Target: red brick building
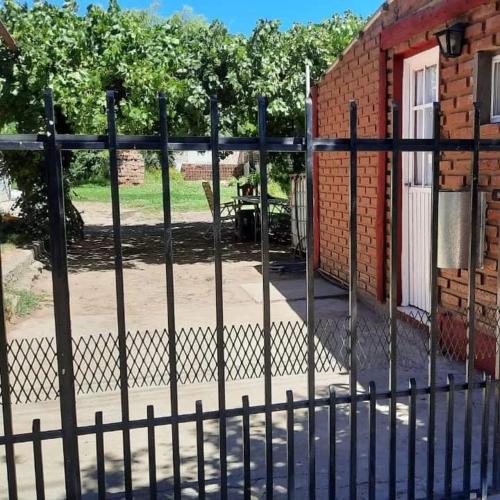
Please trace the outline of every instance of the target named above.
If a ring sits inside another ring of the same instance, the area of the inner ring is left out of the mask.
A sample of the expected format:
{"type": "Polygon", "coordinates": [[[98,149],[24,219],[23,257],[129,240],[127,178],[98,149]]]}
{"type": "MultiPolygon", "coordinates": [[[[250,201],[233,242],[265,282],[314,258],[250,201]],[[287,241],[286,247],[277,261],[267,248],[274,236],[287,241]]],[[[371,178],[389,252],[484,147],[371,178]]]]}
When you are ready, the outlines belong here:
{"type": "MultiPolygon", "coordinates": [[[[473,101],[481,100],[481,138],[500,138],[500,120],[497,100],[500,100],[500,2],[492,0],[394,0],[385,3],[371,18],[364,31],[347,49],[313,89],[317,120],[317,135],[323,137],[349,137],[349,100],[358,102],[358,135],[366,137],[390,138],[391,124],[390,103],[394,100],[401,105],[402,137],[430,137],[433,100],[439,100],[442,109],[441,134],[443,138],[472,138],[473,116],[473,101]],[[440,53],[435,33],[458,22],[466,23],[465,42],[461,56],[448,59],[440,53]]],[[[358,285],[366,294],[383,303],[388,295],[388,261],[390,237],[389,206],[390,155],[383,153],[360,153],[358,165],[358,285]]],[[[411,152],[402,157],[403,171],[399,236],[401,261],[400,304],[428,310],[428,297],[422,297],[417,285],[426,283],[426,253],[430,248],[430,156],[410,159],[411,152]],[[421,220],[413,220],[413,213],[422,210],[421,220]],[[412,248],[420,248],[422,256],[415,256],[412,248]]],[[[324,272],[343,282],[348,280],[348,175],[349,155],[342,153],[321,153],[317,157],[316,214],[319,228],[317,238],[318,265],[324,272]]],[[[477,281],[477,301],[487,307],[496,305],[497,267],[500,203],[491,200],[491,190],[500,187],[500,164],[498,154],[480,153],[480,185],[487,193],[486,259],[477,281]]],[[[467,271],[442,269],[439,278],[440,305],[454,309],[464,309],[467,305],[467,271]]],[[[471,153],[441,153],[441,188],[459,189],[469,184],[471,153]]]]}

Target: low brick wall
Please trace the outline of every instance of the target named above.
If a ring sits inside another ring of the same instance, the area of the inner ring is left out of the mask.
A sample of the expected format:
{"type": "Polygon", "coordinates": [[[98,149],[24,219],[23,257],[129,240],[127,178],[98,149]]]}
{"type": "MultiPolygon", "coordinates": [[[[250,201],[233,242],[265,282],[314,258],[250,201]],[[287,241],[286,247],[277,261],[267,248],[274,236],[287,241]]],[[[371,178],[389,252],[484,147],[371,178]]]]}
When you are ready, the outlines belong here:
{"type": "MultiPolygon", "coordinates": [[[[181,167],[181,172],[184,179],[192,181],[197,180],[212,180],[212,166],[204,164],[183,164],[181,167]]],[[[243,165],[227,164],[228,165],[220,164],[220,176],[221,180],[226,180],[235,177],[239,177],[243,175],[243,165]]]]}
{"type": "Polygon", "coordinates": [[[144,182],[144,172],[145,168],[144,159],[141,153],[135,150],[126,150],[117,152],[118,180],[120,185],[142,185],[144,182]]]}

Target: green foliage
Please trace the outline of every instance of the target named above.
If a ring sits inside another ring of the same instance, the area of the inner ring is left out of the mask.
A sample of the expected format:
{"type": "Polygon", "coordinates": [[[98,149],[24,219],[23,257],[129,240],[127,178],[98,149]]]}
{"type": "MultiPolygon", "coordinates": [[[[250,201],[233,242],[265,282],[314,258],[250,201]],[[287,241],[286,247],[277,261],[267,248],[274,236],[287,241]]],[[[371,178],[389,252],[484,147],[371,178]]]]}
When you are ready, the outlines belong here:
{"type": "Polygon", "coordinates": [[[147,150],[149,151],[143,151],[142,154],[144,161],[144,165],[146,170],[157,170],[161,169],[159,152],[155,151],[151,151],[147,150]]]}
{"type": "Polygon", "coordinates": [[[258,186],[260,183],[260,171],[255,171],[248,174],[250,175],[242,176],[237,178],[233,177],[234,178],[229,179],[228,185],[233,186],[246,186],[244,185],[258,186]]]}
{"type": "Polygon", "coordinates": [[[5,290],[4,305],[6,318],[10,321],[18,317],[26,316],[30,314],[41,307],[42,303],[46,300],[45,296],[32,290],[7,287],[5,290]]]}
{"type": "Polygon", "coordinates": [[[73,155],[68,173],[69,179],[72,185],[78,185],[84,183],[89,183],[106,184],[109,179],[109,165],[108,154],[104,152],[88,151],[75,151],[73,155]]]}
{"type": "MultiPolygon", "coordinates": [[[[283,32],[278,21],[259,21],[249,37],[231,34],[222,23],[216,21],[210,24],[185,12],[164,19],[148,11],[121,10],[115,0],[106,9],[90,4],[85,15],[78,15],[76,2],[68,0],[60,7],[38,0],[29,7],[10,0],[4,0],[0,15],[19,45],[19,54],[12,54],[4,46],[0,46],[0,130],[8,125],[20,132],[35,132],[43,130],[43,89],[53,87],[56,104],[58,133],[105,133],[105,90],[112,89],[116,91],[118,129],[120,133],[145,134],[158,133],[157,93],[163,90],[168,97],[169,132],[176,135],[208,134],[209,129],[208,96],[217,95],[221,111],[221,133],[229,135],[254,135],[256,131],[256,98],[265,94],[269,100],[269,135],[294,135],[304,133],[304,66],[309,62],[313,79],[318,79],[363,25],[363,20],[352,14],[336,15],[318,24],[296,24],[283,32]]],[[[24,192],[22,210],[40,212],[43,208],[41,158],[35,155],[28,159],[15,154],[5,159],[6,169],[24,192]]],[[[275,154],[273,174],[281,183],[286,181],[289,173],[303,168],[301,155],[295,155],[293,161],[275,154]]],[[[77,181],[88,166],[85,155],[79,155],[74,175],[70,175],[69,181],[77,181]]],[[[69,169],[69,158],[64,166],[69,169]]]]}
{"type": "Polygon", "coordinates": [[[171,182],[182,182],[185,180],[184,179],[181,172],[178,170],[172,167],[169,170],[169,174],[171,182]]]}
{"type": "MultiPolygon", "coordinates": [[[[156,213],[162,210],[163,204],[163,196],[161,176],[161,170],[150,170],[145,172],[145,181],[143,185],[137,186],[120,186],[120,201],[123,207],[133,208],[156,213]]],[[[174,169],[170,169],[171,206],[173,211],[195,211],[208,210],[208,205],[201,181],[183,181],[181,174],[174,169]]],[[[81,201],[110,203],[111,193],[109,186],[90,184],[86,184],[75,187],[73,191],[75,199],[81,201]]],[[[232,197],[236,195],[236,188],[223,185],[221,187],[221,198],[222,202],[232,201],[232,197]]]]}

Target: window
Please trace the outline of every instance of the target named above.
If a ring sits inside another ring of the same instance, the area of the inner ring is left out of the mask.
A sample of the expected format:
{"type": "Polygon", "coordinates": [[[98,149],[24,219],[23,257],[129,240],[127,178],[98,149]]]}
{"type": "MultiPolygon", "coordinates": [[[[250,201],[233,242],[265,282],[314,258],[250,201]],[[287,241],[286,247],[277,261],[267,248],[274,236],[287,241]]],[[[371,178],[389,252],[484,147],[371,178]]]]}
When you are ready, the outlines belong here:
{"type": "Polygon", "coordinates": [[[491,123],[500,123],[500,56],[498,55],[492,58],[491,86],[491,123]]]}
{"type": "MultiPolygon", "coordinates": [[[[433,103],[438,100],[437,75],[437,65],[424,61],[417,64],[420,61],[416,61],[409,69],[411,77],[410,90],[412,95],[410,103],[410,119],[408,131],[408,137],[425,139],[432,138],[433,116],[433,103]]],[[[408,181],[414,186],[426,187],[431,185],[432,181],[432,152],[415,152],[410,159],[411,165],[409,171],[409,176],[408,181]]]]}
{"type": "Polygon", "coordinates": [[[474,71],[474,101],[479,103],[480,107],[480,124],[496,123],[500,123],[500,51],[479,51],[475,54],[474,71]]]}

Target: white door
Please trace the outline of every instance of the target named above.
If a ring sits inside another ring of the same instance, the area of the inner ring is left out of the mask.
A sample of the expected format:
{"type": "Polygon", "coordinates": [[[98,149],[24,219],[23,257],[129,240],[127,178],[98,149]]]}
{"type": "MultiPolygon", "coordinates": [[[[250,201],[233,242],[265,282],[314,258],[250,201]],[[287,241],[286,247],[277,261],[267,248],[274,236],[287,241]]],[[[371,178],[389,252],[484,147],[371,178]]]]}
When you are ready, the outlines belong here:
{"type": "MultiPolygon", "coordinates": [[[[430,152],[403,153],[403,204],[402,305],[415,307],[430,312],[430,232],[431,210],[432,156],[430,152]]],[[[403,138],[432,138],[433,102],[438,101],[439,91],[438,77],[439,59],[439,48],[435,47],[405,60],[403,76],[403,138]]]]}

